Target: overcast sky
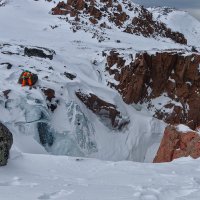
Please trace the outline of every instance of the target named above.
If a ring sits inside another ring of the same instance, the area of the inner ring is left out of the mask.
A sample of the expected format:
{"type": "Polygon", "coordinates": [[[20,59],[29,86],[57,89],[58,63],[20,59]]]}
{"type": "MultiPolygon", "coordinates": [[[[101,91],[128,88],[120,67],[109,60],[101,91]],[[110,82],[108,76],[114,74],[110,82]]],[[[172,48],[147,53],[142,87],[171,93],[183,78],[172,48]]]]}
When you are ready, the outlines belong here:
{"type": "Polygon", "coordinates": [[[188,11],[194,16],[198,19],[200,20],[200,0],[133,0],[133,2],[140,4],[141,4],[147,7],[160,6],[165,6],[174,7],[180,9],[186,10],[188,11]]]}

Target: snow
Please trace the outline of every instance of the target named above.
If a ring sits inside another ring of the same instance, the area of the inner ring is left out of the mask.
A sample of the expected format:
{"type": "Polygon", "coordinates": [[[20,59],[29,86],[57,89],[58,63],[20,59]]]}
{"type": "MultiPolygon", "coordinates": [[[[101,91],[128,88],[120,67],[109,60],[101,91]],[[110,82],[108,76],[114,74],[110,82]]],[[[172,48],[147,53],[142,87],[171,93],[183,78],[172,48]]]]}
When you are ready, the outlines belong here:
{"type": "Polygon", "coordinates": [[[180,124],[176,126],[176,129],[181,132],[185,133],[187,132],[191,132],[194,130],[192,130],[187,126],[183,124],[180,124]]]}
{"type": "Polygon", "coordinates": [[[195,18],[188,13],[188,12],[180,10],[176,10],[168,8],[149,8],[148,10],[152,12],[155,19],[157,19],[165,23],[170,28],[174,31],[177,31],[183,33],[186,38],[188,42],[188,45],[199,47],[200,39],[199,35],[200,29],[200,22],[195,18]]]}
{"type": "Polygon", "coordinates": [[[119,200],[123,199],[128,200],[173,200],[178,199],[182,200],[187,199],[199,200],[200,192],[200,174],[199,159],[193,160],[190,158],[183,158],[171,163],[158,164],[129,162],[128,161],[116,162],[101,161],[94,159],[77,158],[47,155],[21,154],[13,151],[7,167],[0,167],[0,191],[2,200],[20,200],[24,199],[37,200],[46,200],[50,199],[65,200],[77,200],[81,199],[86,200],[91,200],[95,199],[100,200],[119,200]]]}
{"type": "MultiPolygon", "coordinates": [[[[0,199],[4,200],[33,199],[83,200],[98,199],[108,200],[133,199],[148,200],[199,199],[200,176],[199,159],[195,160],[188,158],[181,159],[167,164],[151,164],[159,146],[166,124],[156,119],[152,118],[151,114],[139,105],[126,105],[117,91],[107,86],[107,81],[115,81],[105,73],[105,58],[101,56],[103,51],[114,49],[123,49],[126,53],[126,65],[132,60],[137,52],[144,51],[154,52],[167,49],[190,49],[190,47],[175,43],[169,39],[163,38],[158,39],[142,37],[124,33],[117,29],[105,30],[105,35],[111,38],[100,43],[88,32],[80,31],[73,33],[69,24],[55,16],[50,15],[50,10],[58,0],[50,2],[46,1],[18,0],[16,1],[7,1],[6,5],[0,8],[0,27],[4,27],[0,34],[0,63],[12,63],[12,68],[8,70],[5,64],[0,65],[0,119],[13,133],[14,141],[8,165],[0,168],[0,199]],[[95,94],[104,100],[113,104],[120,110],[122,114],[130,119],[130,124],[122,131],[116,131],[104,125],[99,118],[82,104],[74,94],[78,90],[95,94]],[[23,44],[26,47],[39,47],[46,48],[56,51],[53,60],[24,56],[23,44]],[[20,75],[24,68],[38,74],[39,78],[36,89],[22,88],[17,82],[20,75]],[[56,98],[59,102],[58,107],[53,113],[47,109],[45,96],[39,87],[54,89],[56,98]],[[55,140],[52,146],[41,146],[37,127],[37,123],[44,123],[49,132],[55,140]],[[67,79],[64,75],[64,71],[78,76],[73,80],[67,79]],[[9,100],[1,92],[10,89],[9,100]],[[80,119],[82,128],[77,127],[80,119]],[[133,58],[128,56],[133,53],[133,58]]],[[[163,96],[155,100],[154,104],[162,107],[169,101],[163,96]]]]}

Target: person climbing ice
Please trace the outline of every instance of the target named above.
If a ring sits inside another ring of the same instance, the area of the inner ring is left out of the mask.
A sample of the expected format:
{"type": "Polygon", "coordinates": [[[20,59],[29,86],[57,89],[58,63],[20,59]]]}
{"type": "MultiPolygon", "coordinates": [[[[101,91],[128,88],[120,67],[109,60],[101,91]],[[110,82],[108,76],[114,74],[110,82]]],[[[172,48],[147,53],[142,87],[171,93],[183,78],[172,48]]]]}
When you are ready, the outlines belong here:
{"type": "Polygon", "coordinates": [[[27,86],[32,86],[33,85],[32,80],[32,73],[28,71],[24,71],[21,78],[22,78],[22,87],[26,86],[29,85],[27,86]]]}

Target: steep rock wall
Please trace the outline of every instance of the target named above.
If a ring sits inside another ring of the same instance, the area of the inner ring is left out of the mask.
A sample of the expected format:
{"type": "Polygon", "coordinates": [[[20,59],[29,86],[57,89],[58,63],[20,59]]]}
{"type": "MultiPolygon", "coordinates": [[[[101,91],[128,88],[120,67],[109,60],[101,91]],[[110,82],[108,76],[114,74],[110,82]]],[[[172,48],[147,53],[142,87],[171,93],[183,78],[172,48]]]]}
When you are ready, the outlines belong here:
{"type": "Polygon", "coordinates": [[[110,84],[117,89],[122,96],[125,102],[129,104],[136,103],[147,104],[148,110],[153,110],[154,105],[153,101],[162,96],[169,99],[160,109],[154,109],[154,116],[159,119],[161,119],[170,124],[187,124],[190,128],[194,129],[200,125],[200,73],[199,69],[200,63],[200,54],[192,54],[186,55],[182,53],[172,52],[158,52],[154,54],[149,54],[146,52],[137,54],[130,64],[125,65],[126,60],[115,50],[111,51],[107,57],[107,62],[106,69],[110,75],[114,75],[114,79],[119,83],[116,85],[110,84]]]}

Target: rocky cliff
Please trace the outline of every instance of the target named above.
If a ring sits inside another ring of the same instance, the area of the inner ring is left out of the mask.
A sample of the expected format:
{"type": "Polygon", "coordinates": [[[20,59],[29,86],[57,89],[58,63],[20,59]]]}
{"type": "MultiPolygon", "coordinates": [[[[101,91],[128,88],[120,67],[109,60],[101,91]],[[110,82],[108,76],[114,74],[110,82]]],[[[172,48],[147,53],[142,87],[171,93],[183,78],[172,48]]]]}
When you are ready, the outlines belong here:
{"type": "Polygon", "coordinates": [[[199,115],[200,109],[200,68],[199,70],[200,62],[200,55],[196,53],[191,53],[187,54],[182,52],[178,52],[174,51],[170,52],[156,52],[154,55],[146,52],[136,54],[135,58],[127,65],[125,63],[126,61],[120,53],[116,51],[111,51],[107,57],[106,69],[110,75],[114,75],[115,80],[118,81],[118,84],[110,84],[111,86],[116,88],[122,96],[125,102],[129,104],[135,103],[146,104],[148,109],[153,112],[154,117],[161,119],[170,124],[187,124],[190,128],[194,129],[200,125],[200,119],[199,115]],[[165,103],[160,98],[160,105],[156,107],[155,100],[161,97],[165,98],[165,103]]]}

